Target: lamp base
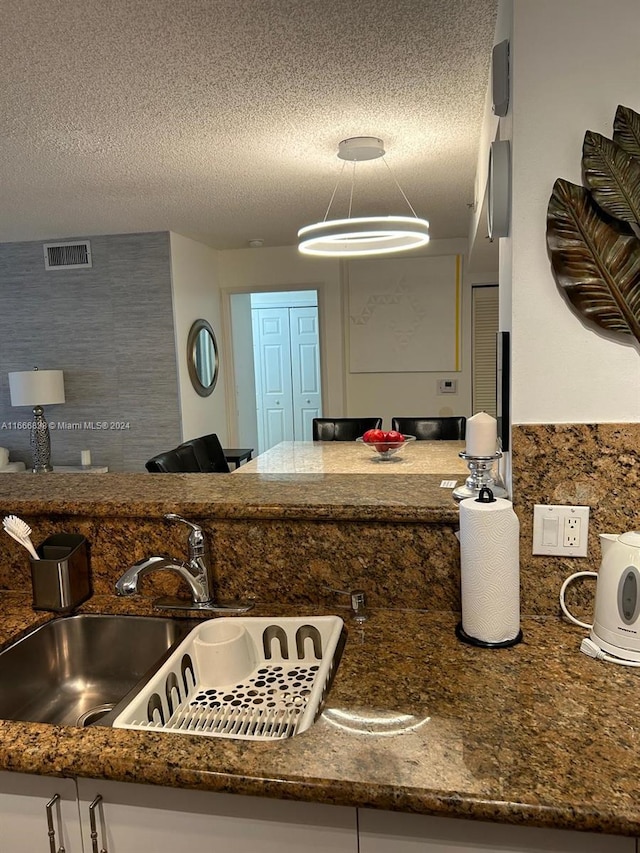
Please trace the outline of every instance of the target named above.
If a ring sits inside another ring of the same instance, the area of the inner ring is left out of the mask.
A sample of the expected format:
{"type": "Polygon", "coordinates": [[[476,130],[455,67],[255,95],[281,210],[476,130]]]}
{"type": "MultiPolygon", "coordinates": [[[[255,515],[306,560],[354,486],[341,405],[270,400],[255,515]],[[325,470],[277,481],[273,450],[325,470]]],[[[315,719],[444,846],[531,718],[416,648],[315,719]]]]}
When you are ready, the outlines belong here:
{"type": "Polygon", "coordinates": [[[50,447],[50,436],[48,423],[44,417],[42,406],[35,406],[33,410],[34,419],[31,432],[30,443],[32,453],[33,461],[32,473],[37,474],[48,473],[53,471],[50,461],[51,452],[50,447]]]}

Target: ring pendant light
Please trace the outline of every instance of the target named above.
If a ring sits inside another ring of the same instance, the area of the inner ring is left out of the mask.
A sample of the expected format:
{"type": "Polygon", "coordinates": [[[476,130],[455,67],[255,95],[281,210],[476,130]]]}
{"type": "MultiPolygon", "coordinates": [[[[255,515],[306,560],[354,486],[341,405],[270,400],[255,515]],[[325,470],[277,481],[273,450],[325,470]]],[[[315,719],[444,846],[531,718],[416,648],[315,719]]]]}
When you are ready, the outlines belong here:
{"type": "Polygon", "coordinates": [[[344,170],[345,162],[333,192],[323,222],[302,227],[298,232],[298,248],[301,253],[327,257],[350,257],[380,255],[414,249],[429,242],[429,222],[418,217],[384,158],[384,149],[382,140],[375,137],[355,137],[339,142],[338,158],[354,163],[349,204],[349,214],[347,218],[329,220],[328,216],[344,170]],[[351,217],[356,162],[381,158],[391,173],[397,187],[414,216],[375,216],[351,217]]]}

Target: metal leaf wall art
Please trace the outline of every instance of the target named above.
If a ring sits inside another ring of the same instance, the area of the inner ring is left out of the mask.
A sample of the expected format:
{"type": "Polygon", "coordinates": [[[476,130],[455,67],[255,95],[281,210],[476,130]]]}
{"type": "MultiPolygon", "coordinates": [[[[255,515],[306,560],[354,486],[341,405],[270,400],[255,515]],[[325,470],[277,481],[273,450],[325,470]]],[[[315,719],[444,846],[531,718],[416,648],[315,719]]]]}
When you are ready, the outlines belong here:
{"type": "Polygon", "coordinates": [[[547,215],[547,245],[554,277],[572,305],[585,319],[608,331],[630,335],[640,342],[640,115],[629,108],[618,106],[615,118],[613,140],[591,131],[586,131],[582,154],[583,187],[562,179],[556,180],[549,203],[547,215]]]}

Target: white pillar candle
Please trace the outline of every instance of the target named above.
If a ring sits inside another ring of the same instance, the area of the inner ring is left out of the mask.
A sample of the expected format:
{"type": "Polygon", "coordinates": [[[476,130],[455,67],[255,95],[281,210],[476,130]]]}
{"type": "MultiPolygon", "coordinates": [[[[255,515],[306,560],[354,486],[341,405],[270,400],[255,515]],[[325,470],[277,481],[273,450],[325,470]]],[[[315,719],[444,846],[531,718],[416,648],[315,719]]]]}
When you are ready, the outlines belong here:
{"type": "Polygon", "coordinates": [[[87,449],[81,451],[81,466],[87,467],[91,465],[91,451],[87,449]]]}
{"type": "Polygon", "coordinates": [[[485,457],[492,456],[496,453],[497,439],[497,420],[485,412],[479,412],[466,421],[466,446],[465,451],[467,455],[474,456],[485,457]]]}

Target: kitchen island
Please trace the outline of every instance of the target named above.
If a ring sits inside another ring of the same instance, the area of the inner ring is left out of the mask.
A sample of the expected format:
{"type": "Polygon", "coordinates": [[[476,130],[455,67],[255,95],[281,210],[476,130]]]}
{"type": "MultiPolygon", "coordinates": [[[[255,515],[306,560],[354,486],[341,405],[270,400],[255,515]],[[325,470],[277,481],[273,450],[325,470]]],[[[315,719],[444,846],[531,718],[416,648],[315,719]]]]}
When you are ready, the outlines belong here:
{"type": "Polygon", "coordinates": [[[459,481],[464,481],[469,473],[467,465],[458,455],[465,447],[465,441],[412,441],[386,461],[369,446],[358,442],[319,442],[285,441],[276,445],[234,471],[236,475],[261,474],[345,474],[408,475],[455,475],[459,481]]]}

